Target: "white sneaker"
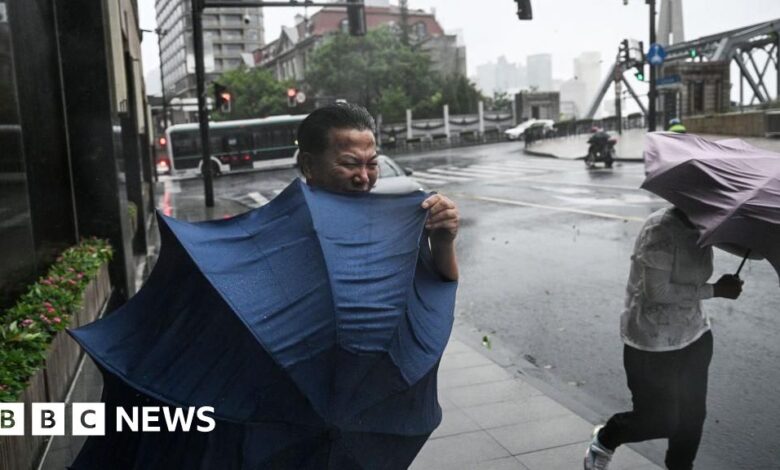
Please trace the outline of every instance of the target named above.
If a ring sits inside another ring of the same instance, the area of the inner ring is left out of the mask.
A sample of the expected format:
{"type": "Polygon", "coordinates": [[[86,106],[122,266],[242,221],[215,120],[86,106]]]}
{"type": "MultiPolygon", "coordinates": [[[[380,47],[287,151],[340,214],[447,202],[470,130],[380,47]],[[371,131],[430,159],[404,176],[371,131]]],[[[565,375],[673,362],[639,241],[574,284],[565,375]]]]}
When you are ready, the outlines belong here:
{"type": "Polygon", "coordinates": [[[608,450],[602,446],[597,437],[599,431],[604,425],[600,425],[595,427],[592,435],[592,439],[586,451],[584,462],[583,461],[584,470],[607,470],[610,462],[612,458],[613,452],[608,450]]]}

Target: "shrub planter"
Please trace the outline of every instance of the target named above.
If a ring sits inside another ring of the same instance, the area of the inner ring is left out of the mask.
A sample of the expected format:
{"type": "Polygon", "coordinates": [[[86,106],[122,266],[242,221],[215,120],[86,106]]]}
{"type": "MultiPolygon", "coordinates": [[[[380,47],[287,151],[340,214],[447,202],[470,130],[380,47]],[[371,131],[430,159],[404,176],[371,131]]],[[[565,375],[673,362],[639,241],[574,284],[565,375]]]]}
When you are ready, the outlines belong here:
{"type": "MultiPolygon", "coordinates": [[[[34,469],[40,459],[47,436],[31,436],[31,404],[35,402],[63,402],[73,380],[83,353],[78,345],[66,331],[59,331],[54,336],[47,350],[43,368],[37,371],[29,380],[26,387],[17,400],[25,404],[25,436],[0,436],[0,469],[34,469]]],[[[69,327],[74,328],[85,325],[95,320],[101,315],[110,294],[111,288],[108,271],[108,263],[104,262],[95,275],[87,284],[82,292],[80,306],[71,313],[69,327]]]]}

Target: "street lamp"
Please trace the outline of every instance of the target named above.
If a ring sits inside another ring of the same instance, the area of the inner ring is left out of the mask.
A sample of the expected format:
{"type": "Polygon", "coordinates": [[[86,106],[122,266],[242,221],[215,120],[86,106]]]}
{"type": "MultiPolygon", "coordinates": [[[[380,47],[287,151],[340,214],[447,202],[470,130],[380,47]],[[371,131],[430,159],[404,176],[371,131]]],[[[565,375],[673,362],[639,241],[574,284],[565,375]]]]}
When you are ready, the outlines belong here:
{"type": "MultiPolygon", "coordinates": [[[[656,105],[658,92],[657,91],[656,79],[657,73],[656,66],[648,61],[649,65],[649,87],[648,98],[649,102],[648,113],[648,130],[653,133],[656,129],[656,105]]],[[[650,33],[650,47],[654,47],[656,43],[656,0],[644,0],[649,7],[650,17],[649,25],[650,33]]],[[[623,0],[624,5],[628,5],[628,0],[623,0]]]]}
{"type": "Polygon", "coordinates": [[[144,29],[139,30],[145,33],[153,33],[157,35],[158,46],[159,68],[160,72],[161,88],[163,111],[163,132],[168,128],[168,105],[165,92],[165,87],[163,67],[162,49],[161,42],[162,38],[167,34],[167,30],[162,29],[158,27],[154,30],[144,29]]]}

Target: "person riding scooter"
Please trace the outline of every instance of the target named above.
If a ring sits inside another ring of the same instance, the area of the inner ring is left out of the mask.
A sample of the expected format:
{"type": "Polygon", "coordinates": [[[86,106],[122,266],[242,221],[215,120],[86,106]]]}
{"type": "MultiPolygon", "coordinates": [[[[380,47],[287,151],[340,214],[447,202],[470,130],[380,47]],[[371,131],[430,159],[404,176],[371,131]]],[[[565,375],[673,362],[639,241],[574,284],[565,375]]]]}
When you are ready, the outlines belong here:
{"type": "Polygon", "coordinates": [[[679,118],[674,118],[669,121],[667,131],[671,132],[680,133],[687,133],[686,127],[684,126],[679,118]]]}
{"type": "Polygon", "coordinates": [[[588,168],[593,168],[596,162],[603,161],[606,168],[611,168],[613,164],[615,153],[614,149],[617,139],[595,125],[591,130],[594,134],[588,139],[589,148],[587,156],[585,158],[585,162],[588,168]]]}

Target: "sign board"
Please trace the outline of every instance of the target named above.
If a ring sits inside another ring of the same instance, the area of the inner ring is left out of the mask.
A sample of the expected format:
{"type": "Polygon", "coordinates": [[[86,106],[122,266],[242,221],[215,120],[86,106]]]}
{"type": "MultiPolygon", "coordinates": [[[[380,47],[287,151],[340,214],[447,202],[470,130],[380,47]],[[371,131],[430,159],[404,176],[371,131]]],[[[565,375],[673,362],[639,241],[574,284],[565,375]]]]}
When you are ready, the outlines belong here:
{"type": "Polygon", "coordinates": [[[655,66],[663,64],[664,61],[667,55],[667,53],[663,47],[657,43],[653,43],[650,47],[647,53],[646,58],[650,64],[655,66]]]}
{"type": "Polygon", "coordinates": [[[306,99],[306,96],[304,92],[299,90],[295,96],[295,99],[298,104],[302,104],[305,103],[306,99]]]}
{"type": "Polygon", "coordinates": [[[660,78],[656,80],[656,84],[659,86],[666,85],[671,85],[676,84],[681,82],[681,79],[679,75],[670,75],[672,76],[668,76],[660,78]]]}

